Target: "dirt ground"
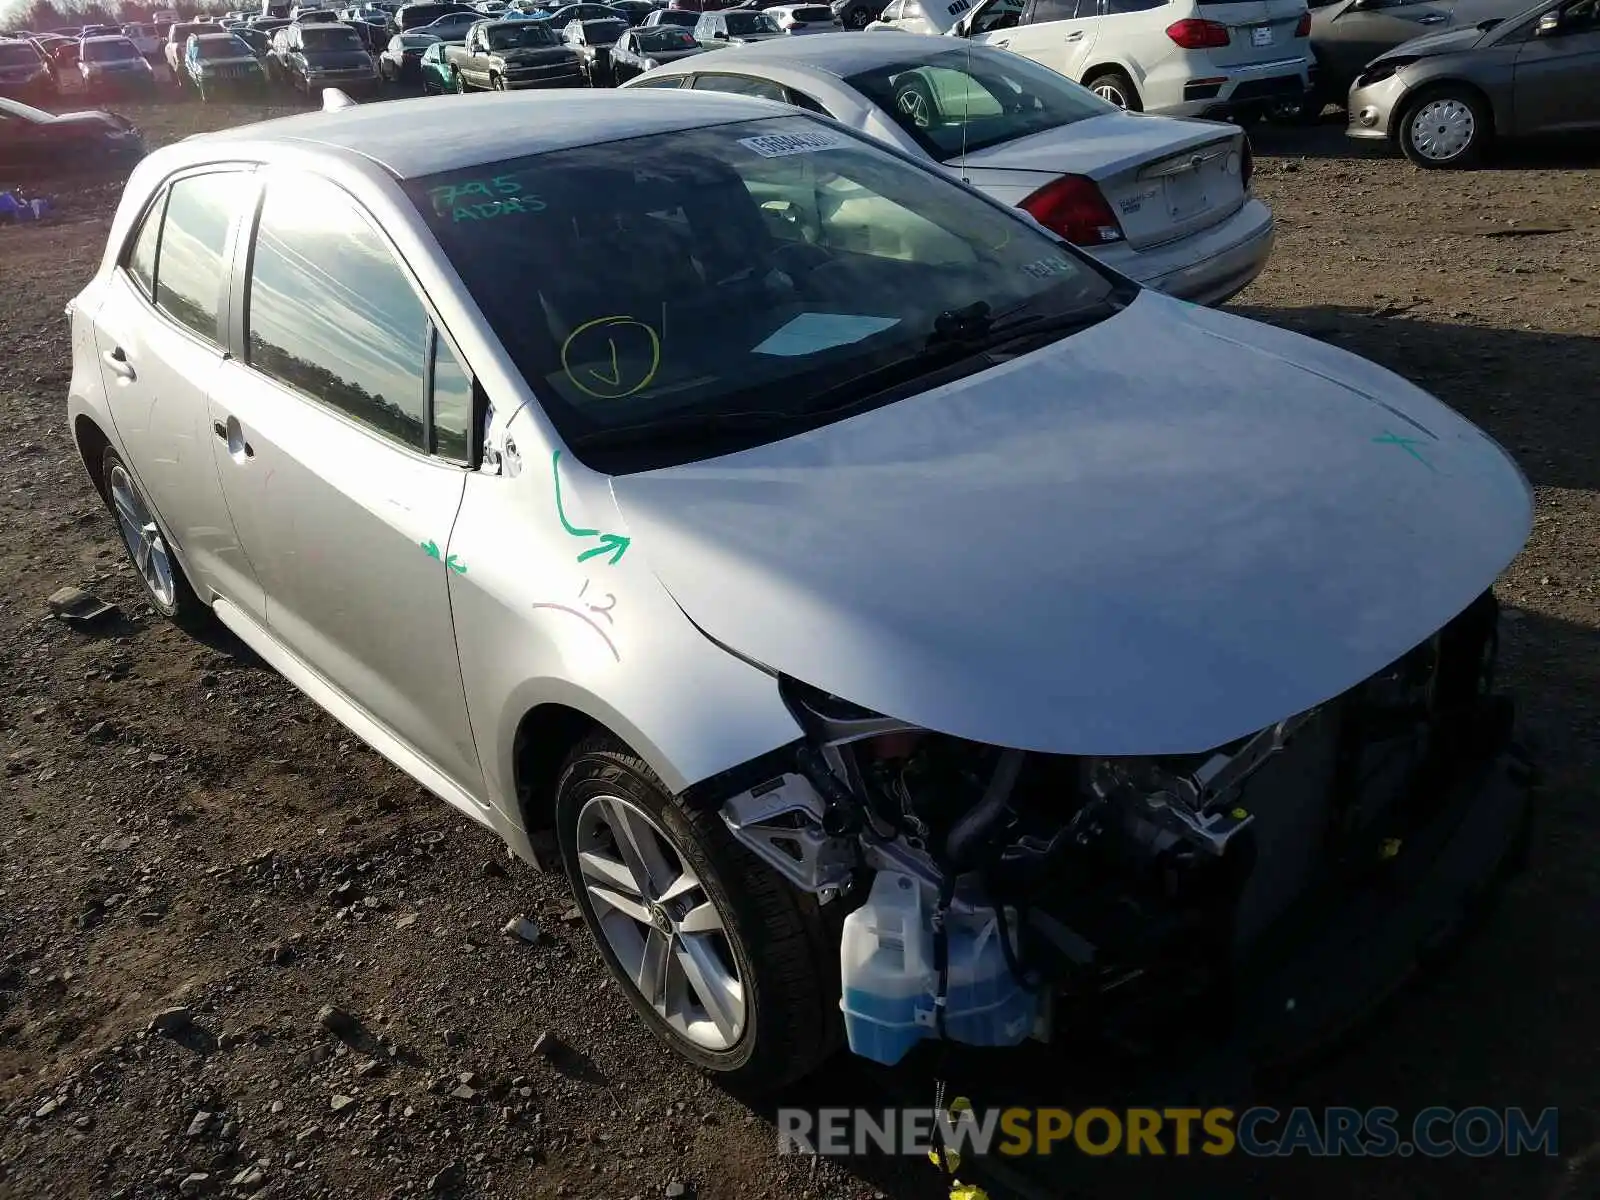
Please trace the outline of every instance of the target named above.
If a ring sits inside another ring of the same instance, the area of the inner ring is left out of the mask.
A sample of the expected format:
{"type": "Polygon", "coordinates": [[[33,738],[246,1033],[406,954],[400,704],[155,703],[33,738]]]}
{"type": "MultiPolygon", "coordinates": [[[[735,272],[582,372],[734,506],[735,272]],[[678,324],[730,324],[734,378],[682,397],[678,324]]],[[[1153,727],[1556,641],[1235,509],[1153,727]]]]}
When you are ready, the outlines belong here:
{"type": "MultiPolygon", "coordinates": [[[[777,1155],[770,1100],[753,1106],[687,1069],[654,1043],[605,977],[560,878],[537,876],[389,766],[233,643],[196,641],[154,618],[75,456],[62,414],[69,367],[63,306],[95,269],[120,184],[60,186],[55,222],[0,230],[0,522],[0,820],[0,1197],[129,1197],[187,1194],[372,1197],[457,1193],[501,1197],[932,1197],[941,1191],[927,1162],[865,1158],[839,1164],[777,1155]],[[75,632],[47,615],[46,596],[74,583],[120,604],[126,619],[98,637],[75,632]],[[146,1032],[156,1012],[183,1005],[191,1021],[170,1035],[146,1032]],[[536,946],[499,932],[520,913],[545,930],[536,946]],[[318,1021],[328,1004],[357,1019],[341,1041],[318,1021]]],[[[1600,151],[1522,153],[1475,174],[1429,173],[1352,147],[1331,127],[1258,130],[1258,191],[1277,212],[1280,238],[1271,268],[1232,307],[1369,356],[1440,395],[1511,448],[1539,491],[1533,539],[1498,585],[1508,612],[1504,665],[1547,774],[1531,862],[1463,955],[1278,1100],[1311,1104],[1560,1108],[1560,1157],[1254,1161],[1064,1161],[1047,1190],[1059,1194],[1369,1197],[1600,1197],[1600,958],[1600,301],[1600,151]]],[[[125,108],[155,142],[258,117],[261,109],[162,105],[125,108]]],[[[871,1081],[842,1061],[795,1097],[871,1100],[871,1081]]]]}

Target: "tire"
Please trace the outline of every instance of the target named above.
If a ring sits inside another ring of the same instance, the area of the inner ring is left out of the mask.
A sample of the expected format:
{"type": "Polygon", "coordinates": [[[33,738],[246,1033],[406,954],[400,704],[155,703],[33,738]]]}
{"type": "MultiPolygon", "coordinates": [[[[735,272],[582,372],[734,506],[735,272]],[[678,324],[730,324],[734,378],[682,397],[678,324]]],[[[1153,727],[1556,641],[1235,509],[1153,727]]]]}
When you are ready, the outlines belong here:
{"type": "Polygon", "coordinates": [[[937,118],[937,106],[932,90],[925,82],[914,77],[905,86],[897,91],[894,100],[896,111],[920,129],[930,128],[937,118]]]}
{"type": "Polygon", "coordinates": [[[1095,72],[1083,81],[1085,87],[1127,111],[1142,112],[1142,102],[1134,85],[1125,73],[1115,68],[1095,72]]]}
{"type": "Polygon", "coordinates": [[[716,811],[694,811],[676,801],[641,760],[610,738],[597,735],[577,747],[564,766],[557,790],[555,821],[562,860],[585,921],[612,976],[655,1035],[677,1054],[735,1087],[764,1091],[778,1088],[812,1071],[838,1046],[843,1027],[838,1014],[838,955],[812,904],[735,841],[716,811]],[[647,886],[626,891],[637,874],[624,864],[619,828],[631,832],[630,846],[651,846],[647,886]],[[660,1007],[645,999],[634,973],[662,981],[653,991],[660,1007]],[[645,969],[650,947],[658,953],[659,972],[645,969]],[[607,893],[639,915],[629,915],[597,893],[607,893]],[[714,981],[732,978],[739,989],[717,988],[714,981]],[[632,969],[624,966],[619,951],[638,961],[632,969]],[[715,1007],[704,998],[712,992],[724,1000],[715,1007]]]}
{"type": "Polygon", "coordinates": [[[466,87],[458,69],[452,67],[451,72],[451,90],[452,94],[465,94],[466,87]]]}
{"type": "Polygon", "coordinates": [[[497,92],[504,92],[507,90],[504,77],[498,74],[494,74],[490,76],[490,90],[497,92]]]}
{"type": "Polygon", "coordinates": [[[865,5],[858,5],[848,10],[844,18],[844,24],[848,29],[859,30],[863,29],[874,20],[874,15],[869,7],[865,5]]]}
{"type": "Polygon", "coordinates": [[[1397,134],[1402,152],[1416,165],[1426,169],[1465,168],[1477,165],[1492,134],[1492,119],[1482,101],[1468,89],[1449,84],[1421,91],[1404,111],[1397,134]]]}
{"type": "Polygon", "coordinates": [[[132,474],[115,449],[108,446],[102,455],[101,474],[104,485],[103,497],[119,533],[126,552],[143,586],[146,600],[162,616],[183,628],[194,628],[204,623],[211,612],[195,594],[170,546],[170,540],[153,514],[132,474]]]}

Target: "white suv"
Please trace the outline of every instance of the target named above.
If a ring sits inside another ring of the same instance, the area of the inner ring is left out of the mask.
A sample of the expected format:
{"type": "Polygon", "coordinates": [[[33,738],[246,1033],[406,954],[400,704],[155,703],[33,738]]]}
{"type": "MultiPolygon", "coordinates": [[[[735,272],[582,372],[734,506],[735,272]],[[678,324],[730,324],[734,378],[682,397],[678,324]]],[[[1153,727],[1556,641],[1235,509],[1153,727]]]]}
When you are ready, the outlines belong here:
{"type": "Polygon", "coordinates": [[[988,0],[959,15],[947,34],[1004,47],[1055,69],[1122,107],[1177,116],[1254,118],[1276,101],[1300,99],[1309,91],[1313,61],[1309,43],[1310,14],[1305,0],[988,0]]]}

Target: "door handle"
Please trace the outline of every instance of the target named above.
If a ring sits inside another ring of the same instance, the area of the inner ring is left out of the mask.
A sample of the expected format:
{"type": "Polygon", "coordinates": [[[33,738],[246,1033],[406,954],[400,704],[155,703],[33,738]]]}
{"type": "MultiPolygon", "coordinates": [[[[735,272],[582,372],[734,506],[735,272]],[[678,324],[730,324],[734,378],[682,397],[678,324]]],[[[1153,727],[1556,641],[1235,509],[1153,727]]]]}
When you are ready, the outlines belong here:
{"type": "Polygon", "coordinates": [[[119,346],[102,353],[102,358],[108,369],[121,378],[128,381],[136,380],[136,371],[128,361],[124,350],[119,346]]]}
{"type": "Polygon", "coordinates": [[[1080,30],[1069,33],[1064,40],[1068,42],[1074,42],[1081,41],[1084,33],[1080,30]]]}
{"type": "Polygon", "coordinates": [[[215,436],[226,443],[230,455],[237,462],[254,457],[253,447],[244,437],[242,427],[236,417],[229,416],[226,423],[214,420],[212,427],[215,436]]]}

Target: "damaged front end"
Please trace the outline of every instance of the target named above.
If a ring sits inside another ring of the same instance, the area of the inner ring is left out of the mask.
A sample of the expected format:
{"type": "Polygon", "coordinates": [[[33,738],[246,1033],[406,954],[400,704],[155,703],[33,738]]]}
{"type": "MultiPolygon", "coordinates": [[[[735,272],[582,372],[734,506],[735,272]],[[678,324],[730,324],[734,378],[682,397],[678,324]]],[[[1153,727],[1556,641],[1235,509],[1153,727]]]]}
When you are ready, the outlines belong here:
{"type": "MultiPolygon", "coordinates": [[[[1308,904],[1381,873],[1466,776],[1511,747],[1512,705],[1494,691],[1498,609],[1488,592],[1423,644],[1344,694],[1232,743],[1189,756],[1099,758],[1022,752],[916,728],[785,677],[780,686],[807,735],[713,797],[734,837],[793,885],[841,913],[842,1010],[853,1051],[892,1064],[927,1037],[985,1046],[1014,1045],[1068,1026],[1135,1043],[1201,996],[1225,1001],[1248,960],[1308,904]]],[[[1207,1009],[1220,1023],[1228,1008],[1219,1003],[1207,1009]]]]}

